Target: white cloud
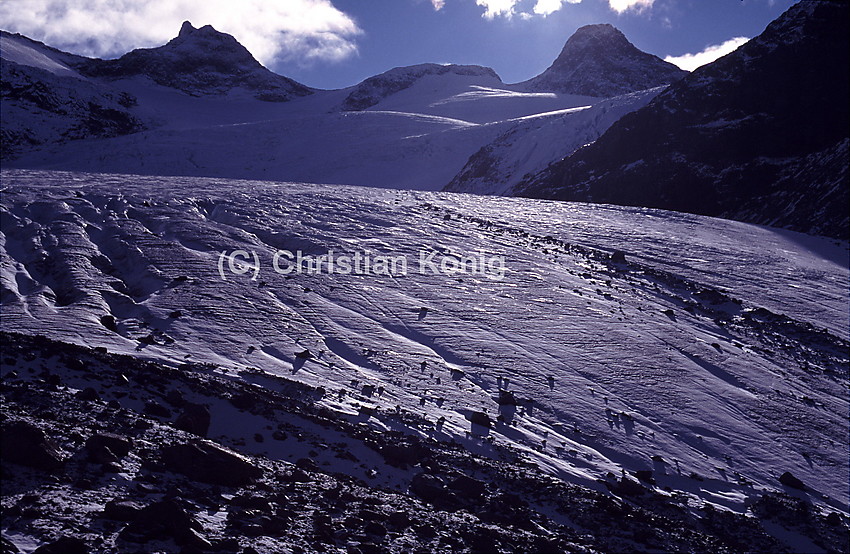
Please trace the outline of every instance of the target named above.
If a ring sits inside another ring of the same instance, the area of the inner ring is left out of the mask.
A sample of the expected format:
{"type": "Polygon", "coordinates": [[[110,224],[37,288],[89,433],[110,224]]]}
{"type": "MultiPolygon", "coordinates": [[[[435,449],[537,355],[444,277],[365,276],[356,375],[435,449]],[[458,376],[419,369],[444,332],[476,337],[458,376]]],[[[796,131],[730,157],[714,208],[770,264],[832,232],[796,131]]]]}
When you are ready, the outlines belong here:
{"type": "Polygon", "coordinates": [[[335,7],[330,0],[150,0],[141,2],[136,0],[3,0],[0,4],[0,19],[7,30],[20,33],[62,49],[89,56],[117,56],[135,48],[161,45],[176,36],[184,20],[189,20],[197,27],[210,24],[218,30],[233,35],[260,61],[267,65],[277,59],[307,63],[317,60],[338,61],[354,54],[357,50],[355,39],[362,32],[353,19],[335,7]]]}
{"type": "Polygon", "coordinates": [[[434,10],[437,11],[441,10],[445,5],[445,0],[430,0],[432,5],[433,5],[434,10]]]}
{"type": "Polygon", "coordinates": [[[492,19],[498,16],[509,18],[515,14],[515,7],[521,0],[476,0],[477,5],[486,8],[482,16],[487,19],[492,19]]]}
{"type": "Polygon", "coordinates": [[[696,53],[689,53],[678,56],[669,56],[665,57],[665,61],[672,63],[685,70],[691,71],[703,65],[710,63],[719,58],[733,51],[749,40],[747,37],[735,37],[717,45],[710,45],[700,52],[696,53]]]}
{"type": "Polygon", "coordinates": [[[537,1],[533,9],[534,13],[540,15],[547,16],[561,9],[564,3],[578,4],[583,0],[537,0],[537,1]]]}
{"type": "Polygon", "coordinates": [[[622,13],[626,11],[633,10],[639,12],[643,11],[644,9],[651,8],[655,0],[608,0],[610,8],[618,13],[622,13]]]}
{"type": "MultiPolygon", "coordinates": [[[[518,14],[522,19],[528,19],[535,15],[547,16],[561,9],[564,4],[578,4],[583,0],[536,0],[531,12],[517,9],[518,5],[525,2],[522,0],[475,0],[477,5],[483,7],[485,10],[482,16],[487,19],[493,19],[497,17],[503,17],[509,19],[518,14]]],[[[433,1],[443,1],[445,0],[431,0],[433,1]]]]}

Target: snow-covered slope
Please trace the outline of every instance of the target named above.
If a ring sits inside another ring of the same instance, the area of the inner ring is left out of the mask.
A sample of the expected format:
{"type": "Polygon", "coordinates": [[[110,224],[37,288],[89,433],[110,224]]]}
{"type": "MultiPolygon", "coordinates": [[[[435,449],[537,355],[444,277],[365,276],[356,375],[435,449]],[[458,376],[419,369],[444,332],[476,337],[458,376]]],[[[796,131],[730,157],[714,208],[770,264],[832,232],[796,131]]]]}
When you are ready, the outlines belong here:
{"type": "MultiPolygon", "coordinates": [[[[3,61],[44,70],[58,76],[81,78],[80,74],[69,66],[62,58],[61,53],[53,49],[47,47],[43,44],[20,35],[0,31],[0,57],[3,61]]],[[[73,59],[70,55],[66,57],[73,59]]]]}
{"type": "Polygon", "coordinates": [[[550,67],[538,76],[517,85],[517,89],[532,91],[551,91],[600,97],[610,97],[669,84],[681,78],[687,73],[672,64],[638,49],[617,29],[608,23],[582,26],[570,37],[559,55],[550,67]]]}
{"type": "Polygon", "coordinates": [[[75,63],[81,63],[84,58],[60,52],[25,37],[0,31],[0,114],[2,118],[0,157],[5,161],[41,145],[58,144],[77,139],[110,137],[135,132],[143,128],[143,122],[132,113],[130,108],[137,102],[132,94],[86,78],[71,67],[75,63]]]}
{"type": "Polygon", "coordinates": [[[172,363],[213,362],[225,373],[251,368],[325,388],[324,406],[340,413],[357,414],[363,404],[375,409],[368,424],[457,442],[484,455],[496,445],[510,445],[551,476],[598,490],[623,472],[651,471],[656,491],[700,508],[704,502],[742,514],[766,489],[786,490],[828,510],[847,513],[848,244],[729,221],[653,210],[501,198],[263,182],[4,171],[2,203],[2,328],[172,363]],[[315,258],[323,254],[404,256],[408,271],[385,274],[327,273],[286,275],[274,271],[273,256],[280,248],[315,258]],[[426,427],[409,427],[394,415],[400,410],[425,416],[426,427]],[[777,480],[786,470],[803,481],[807,491],[788,489],[777,480]],[[442,273],[420,263],[420,256],[451,270],[462,259],[466,272],[442,273]],[[505,260],[471,267],[483,254],[505,260]],[[365,384],[382,394],[357,398],[365,384]],[[233,264],[222,253],[245,250],[233,264]]]}
{"type": "Polygon", "coordinates": [[[428,63],[413,66],[397,67],[375,76],[366,79],[352,88],[339,107],[350,112],[374,107],[387,98],[415,86],[421,87],[423,81],[434,81],[437,86],[431,87],[435,93],[441,95],[454,92],[445,90],[445,85],[461,90],[472,84],[497,86],[502,84],[500,78],[491,68],[479,66],[428,63]]]}
{"type": "Polygon", "coordinates": [[[340,111],[339,106],[353,93],[350,89],[323,91],[284,103],[264,102],[248,96],[231,95],[196,98],[134,77],[113,81],[110,86],[130,92],[138,101],[133,113],[149,124],[149,130],[111,140],[81,141],[38,149],[13,161],[13,166],[88,171],[127,172],[142,174],[214,176],[237,178],[255,178],[437,190],[445,186],[477,150],[516,125],[528,130],[560,115],[554,112],[589,105],[599,99],[557,94],[518,93],[498,86],[498,78],[449,74],[425,75],[410,87],[387,97],[365,111],[340,111]]]}
{"type": "Polygon", "coordinates": [[[530,116],[521,119],[517,124],[475,153],[461,170],[443,190],[453,192],[494,195],[511,195],[515,192],[514,188],[524,177],[539,173],[551,164],[579,148],[594,141],[622,116],[644,106],[664,88],[659,87],[595,102],[591,105],[530,116]]]}
{"type": "Polygon", "coordinates": [[[587,96],[559,94],[554,92],[525,92],[509,85],[505,85],[492,69],[478,66],[423,64],[414,66],[396,68],[368,79],[350,89],[340,108],[347,111],[376,110],[418,113],[458,119],[478,123],[495,122],[573,107],[588,105],[599,99],[587,96]]]}

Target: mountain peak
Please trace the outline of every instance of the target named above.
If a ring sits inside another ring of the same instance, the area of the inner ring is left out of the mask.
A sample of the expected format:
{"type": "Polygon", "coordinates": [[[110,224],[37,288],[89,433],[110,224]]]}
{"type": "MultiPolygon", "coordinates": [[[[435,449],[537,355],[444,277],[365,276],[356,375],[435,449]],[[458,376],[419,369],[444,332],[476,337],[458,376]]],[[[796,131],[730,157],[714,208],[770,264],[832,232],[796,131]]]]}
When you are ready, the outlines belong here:
{"type": "Polygon", "coordinates": [[[121,78],[143,75],[161,85],[178,89],[193,95],[208,95],[223,94],[238,88],[252,91],[258,99],[273,101],[283,101],[312,93],[309,88],[285,77],[272,73],[256,60],[250,52],[231,35],[218,31],[209,24],[196,29],[189,21],[184,21],[177,36],[161,47],[134,50],[115,60],[93,60],[80,70],[91,76],[121,78]]]}
{"type": "Polygon", "coordinates": [[[189,20],[183,22],[179,33],[178,38],[184,37],[197,30],[193,26],[189,20]]]}
{"type": "Polygon", "coordinates": [[[621,31],[612,25],[607,23],[602,23],[600,24],[591,24],[583,26],[577,29],[567,42],[574,41],[590,37],[617,37],[625,39],[625,37],[621,31]]]}
{"type": "Polygon", "coordinates": [[[558,59],[567,56],[581,54],[590,49],[601,51],[616,49],[626,49],[631,48],[637,50],[628,40],[622,32],[611,24],[594,24],[581,27],[568,39],[558,59]]]}
{"type": "Polygon", "coordinates": [[[532,91],[551,91],[592,96],[609,97],[668,84],[683,76],[685,72],[677,67],[635,47],[620,30],[609,24],[594,24],[580,27],[567,41],[558,57],[545,72],[521,85],[532,91]]]}
{"type": "Polygon", "coordinates": [[[643,206],[722,217],[845,239],[850,235],[850,220],[847,215],[850,108],[846,100],[850,94],[848,8],[847,2],[809,1],[796,3],[758,35],[733,52],[699,68],[662,92],[649,104],[614,123],[599,139],[553,164],[518,187],[521,194],[564,200],[643,206]]]}

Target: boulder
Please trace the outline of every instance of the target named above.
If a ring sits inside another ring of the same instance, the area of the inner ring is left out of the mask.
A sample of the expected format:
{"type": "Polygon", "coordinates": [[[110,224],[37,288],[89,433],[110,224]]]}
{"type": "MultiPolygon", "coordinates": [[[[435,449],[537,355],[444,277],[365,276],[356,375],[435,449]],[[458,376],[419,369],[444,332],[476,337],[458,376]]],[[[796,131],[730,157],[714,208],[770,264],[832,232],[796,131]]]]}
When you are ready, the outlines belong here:
{"type": "Polygon", "coordinates": [[[633,473],[638,480],[652,484],[656,483],[653,477],[653,470],[638,470],[633,473]]]}
{"type": "Polygon", "coordinates": [[[512,392],[503,389],[499,390],[499,394],[497,402],[499,406],[518,406],[519,404],[518,400],[512,392]]]}
{"type": "Polygon", "coordinates": [[[432,474],[425,473],[421,473],[414,476],[411,482],[410,488],[411,492],[426,502],[433,505],[437,510],[454,511],[460,508],[463,504],[460,498],[446,487],[444,480],[440,477],[432,474]]]}
{"type": "Polygon", "coordinates": [[[167,393],[165,397],[165,401],[172,406],[178,408],[183,406],[186,402],[182,394],[179,390],[173,389],[167,393]]]}
{"type": "Polygon", "coordinates": [[[114,316],[110,315],[103,315],[100,319],[100,323],[109,330],[114,332],[118,332],[117,322],[114,316]]]}
{"type": "Polygon", "coordinates": [[[144,407],[144,413],[152,416],[164,418],[170,418],[172,414],[169,409],[158,402],[154,401],[148,401],[144,407]]]}
{"type": "Polygon", "coordinates": [[[490,417],[485,413],[480,411],[476,411],[469,414],[468,418],[472,424],[476,424],[484,427],[488,429],[492,428],[492,422],[490,417]]]}
{"type": "Polygon", "coordinates": [[[396,467],[403,469],[417,464],[426,451],[420,444],[393,444],[389,443],[382,446],[379,451],[387,464],[396,467]]]}
{"type": "Polygon", "coordinates": [[[456,493],[463,498],[474,499],[478,499],[485,495],[487,491],[485,483],[481,481],[465,475],[462,475],[457,477],[448,483],[448,488],[456,493]]]}
{"type": "Polygon", "coordinates": [[[615,250],[610,256],[610,261],[614,263],[623,264],[627,263],[625,253],[620,250],[615,250]]]}
{"type": "Polygon", "coordinates": [[[403,511],[396,511],[388,515],[388,520],[389,524],[398,529],[406,529],[410,524],[410,519],[407,513],[403,511]]]}
{"type": "Polygon", "coordinates": [[[166,447],[161,450],[160,458],[166,470],[182,474],[196,481],[227,486],[242,486],[254,481],[262,475],[262,470],[245,457],[208,441],[197,440],[187,443],[174,445],[166,447]]]}
{"type": "Polygon", "coordinates": [[[142,506],[138,503],[130,500],[122,499],[114,499],[107,502],[102,513],[104,518],[116,521],[124,521],[126,522],[134,520],[142,510],[142,506]]]}
{"type": "Polygon", "coordinates": [[[88,401],[95,401],[100,400],[100,396],[96,389],[92,387],[87,387],[76,393],[76,397],[81,400],[88,401]]]}
{"type": "Polygon", "coordinates": [[[211,420],[211,414],[207,407],[200,404],[190,403],[186,403],[182,412],[175,421],[175,426],[179,429],[183,430],[201,437],[206,437],[208,432],[211,420]]]}
{"type": "Polygon", "coordinates": [[[781,475],[779,479],[780,483],[791,488],[797,489],[802,491],[806,490],[804,483],[799,479],[789,472],[786,472],[781,475]]]}
{"type": "Polygon", "coordinates": [[[91,458],[102,456],[107,451],[118,459],[125,457],[132,448],[132,441],[128,438],[114,433],[106,432],[99,432],[89,437],[86,441],[85,446],[91,458]]]}
{"type": "Polygon", "coordinates": [[[140,510],[134,520],[121,531],[119,537],[127,542],[144,543],[154,540],[171,540],[191,551],[200,551],[210,548],[210,543],[198,533],[202,530],[201,525],[174,499],[169,499],[151,504],[140,510]]]}
{"type": "Polygon", "coordinates": [[[27,422],[21,421],[13,421],[4,426],[0,438],[0,455],[5,460],[33,468],[46,471],[56,471],[61,470],[64,464],[59,448],[47,438],[42,430],[27,422]]]}

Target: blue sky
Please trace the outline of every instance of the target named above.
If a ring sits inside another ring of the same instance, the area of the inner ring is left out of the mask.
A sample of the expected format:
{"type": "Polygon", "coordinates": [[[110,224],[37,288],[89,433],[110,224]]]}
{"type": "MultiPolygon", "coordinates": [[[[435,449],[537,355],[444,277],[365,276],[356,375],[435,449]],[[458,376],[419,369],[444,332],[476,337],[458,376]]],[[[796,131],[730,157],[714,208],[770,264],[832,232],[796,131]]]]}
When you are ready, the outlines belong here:
{"type": "Polygon", "coordinates": [[[316,88],[341,88],[393,67],[427,62],[475,64],[493,67],[506,83],[522,81],[542,72],[554,59],[570,35],[583,24],[610,23],[621,30],[640,49],[663,57],[697,53],[735,38],[737,44],[760,33],[773,20],[793,4],[793,0],[240,0],[150,0],[146,2],[67,0],[4,0],[0,5],[0,20],[6,31],[18,32],[62,49],[90,56],[115,57],[133,48],[159,46],[176,35],[183,20],[190,20],[197,27],[208,24],[233,35],[270,69],[316,88]]]}

